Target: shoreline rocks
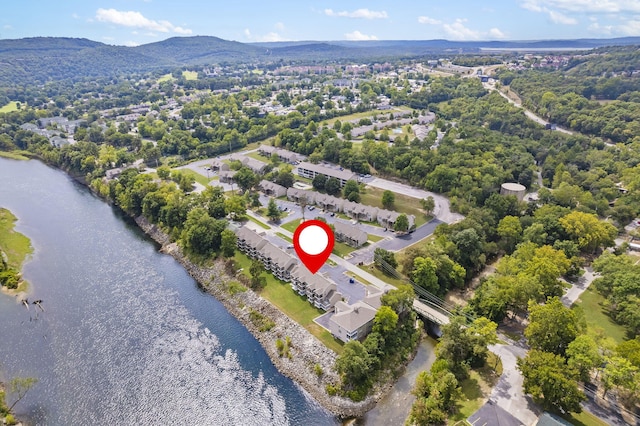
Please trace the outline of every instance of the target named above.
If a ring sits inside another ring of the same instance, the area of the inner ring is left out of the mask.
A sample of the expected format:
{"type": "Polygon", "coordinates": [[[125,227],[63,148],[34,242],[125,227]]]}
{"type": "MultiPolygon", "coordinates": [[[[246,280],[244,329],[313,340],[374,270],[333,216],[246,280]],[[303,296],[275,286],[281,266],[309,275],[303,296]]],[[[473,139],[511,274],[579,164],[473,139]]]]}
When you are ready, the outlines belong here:
{"type": "Polygon", "coordinates": [[[337,396],[330,396],[326,391],[326,386],[339,384],[339,378],[333,368],[337,355],[303,327],[291,319],[276,307],[250,289],[238,292],[229,291],[228,282],[239,281],[226,272],[223,261],[217,260],[210,266],[202,266],[195,264],[188,259],[177,244],[170,242],[170,238],[157,226],[150,223],[146,218],[139,216],[134,220],[142,230],[161,246],[161,251],[174,257],[198,283],[200,287],[220,301],[230,313],[242,323],[260,343],[279,372],[296,382],[322,406],[340,419],[360,417],[373,408],[376,404],[392,387],[394,380],[387,380],[368,397],[364,401],[356,402],[337,396]],[[285,341],[286,337],[290,338],[289,352],[291,357],[281,357],[276,346],[276,340],[285,341]],[[262,330],[254,323],[256,316],[266,318],[275,324],[268,330],[262,330]],[[316,364],[323,371],[318,374],[316,364]]]}

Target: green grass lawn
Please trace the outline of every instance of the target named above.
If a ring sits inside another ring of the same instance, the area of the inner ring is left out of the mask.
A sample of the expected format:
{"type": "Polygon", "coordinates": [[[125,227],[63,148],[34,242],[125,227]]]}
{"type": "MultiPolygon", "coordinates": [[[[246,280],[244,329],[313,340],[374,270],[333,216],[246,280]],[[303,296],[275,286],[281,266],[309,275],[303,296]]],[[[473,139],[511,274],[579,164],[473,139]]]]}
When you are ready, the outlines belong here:
{"type": "MultiPolygon", "coordinates": [[[[328,347],[338,353],[342,352],[342,343],[336,339],[326,330],[314,323],[313,319],[324,313],[322,310],[316,308],[308,302],[306,298],[299,295],[292,289],[290,285],[279,280],[269,273],[265,273],[266,281],[266,286],[259,294],[276,306],[289,317],[304,327],[321,341],[328,347]]],[[[246,276],[249,276],[249,270],[252,261],[243,253],[236,251],[234,259],[241,268],[246,276]]]]}
{"type": "Polygon", "coordinates": [[[291,221],[281,225],[281,229],[282,228],[292,233],[294,233],[296,229],[299,225],[301,223],[301,219],[297,219],[292,221],[291,221]]]}
{"type": "Polygon", "coordinates": [[[575,413],[571,413],[571,415],[564,417],[575,426],[605,426],[609,424],[598,418],[592,414],[583,410],[580,414],[575,413]]]}
{"type": "Polygon", "coordinates": [[[352,252],[356,250],[355,248],[348,245],[342,242],[335,241],[334,247],[332,253],[343,258],[352,252]]]}
{"type": "Polygon", "coordinates": [[[20,271],[23,263],[29,254],[33,252],[30,240],[24,235],[14,230],[17,219],[8,209],[0,208],[0,247],[6,255],[8,259],[8,264],[13,268],[20,271]]]}
{"type": "Polygon", "coordinates": [[[10,152],[0,151],[0,157],[8,158],[16,160],[28,160],[29,158],[19,153],[19,151],[14,151],[10,152]]]}
{"type": "Polygon", "coordinates": [[[599,328],[604,330],[604,335],[613,339],[618,344],[625,340],[626,336],[626,331],[624,327],[614,322],[607,314],[603,305],[605,298],[594,289],[588,288],[575,303],[581,307],[585,314],[585,318],[589,329],[595,330],[599,328]]]}
{"type": "Polygon", "coordinates": [[[285,240],[289,242],[290,243],[292,243],[292,239],[284,234],[279,232],[276,232],[276,235],[285,240]]]}
{"type": "Polygon", "coordinates": [[[368,240],[374,242],[374,243],[380,241],[384,239],[385,238],[374,234],[368,234],[368,240]]]}
{"type": "Polygon", "coordinates": [[[499,357],[490,352],[485,367],[470,370],[469,378],[460,382],[461,392],[461,396],[456,403],[456,412],[449,417],[448,425],[453,425],[466,419],[480,408],[484,404],[497,380],[503,371],[502,364],[499,357]]]}
{"type": "Polygon", "coordinates": [[[19,110],[17,106],[18,102],[12,101],[7,104],[3,105],[5,106],[0,107],[0,113],[7,113],[11,112],[19,110]]]}
{"type": "Polygon", "coordinates": [[[207,177],[200,174],[190,169],[185,168],[183,169],[178,169],[178,171],[185,175],[192,176],[194,177],[195,181],[205,186],[207,186],[209,182],[209,178],[208,180],[207,177]]]}
{"type": "Polygon", "coordinates": [[[334,118],[326,121],[322,121],[322,125],[326,124],[332,127],[336,120],[340,120],[342,123],[358,119],[367,118],[371,118],[375,115],[380,115],[399,112],[404,111],[409,111],[412,109],[408,107],[394,107],[393,109],[387,110],[376,110],[361,112],[334,118]]]}
{"type": "Polygon", "coordinates": [[[184,71],[183,70],[182,75],[186,80],[197,80],[198,78],[198,73],[195,71],[184,71]]]}
{"type": "Polygon", "coordinates": [[[265,163],[269,163],[271,158],[260,155],[257,151],[252,151],[254,152],[243,153],[243,155],[257,160],[265,163]]]}
{"type": "Polygon", "coordinates": [[[391,277],[385,274],[378,269],[372,264],[368,265],[359,266],[359,268],[382,280],[387,283],[396,287],[407,284],[406,281],[391,277]]]}
{"type": "Polygon", "coordinates": [[[371,283],[360,276],[350,271],[348,271],[344,274],[350,277],[363,284],[367,285],[371,285],[371,283]]]}
{"type": "Polygon", "coordinates": [[[160,77],[157,81],[158,83],[162,83],[168,81],[173,80],[173,78],[171,72],[160,77]]]}
{"type": "Polygon", "coordinates": [[[247,218],[251,221],[255,223],[264,229],[270,229],[272,228],[268,225],[250,216],[247,216],[247,218]]]}
{"type": "MultiPolygon", "coordinates": [[[[421,207],[419,199],[411,197],[401,194],[395,193],[395,200],[394,207],[389,210],[394,210],[400,213],[404,213],[408,215],[413,214],[415,217],[416,228],[431,220],[424,212],[421,207]]],[[[365,190],[365,194],[361,194],[361,203],[364,204],[380,208],[384,208],[381,201],[384,190],[368,186],[365,190]]]]}

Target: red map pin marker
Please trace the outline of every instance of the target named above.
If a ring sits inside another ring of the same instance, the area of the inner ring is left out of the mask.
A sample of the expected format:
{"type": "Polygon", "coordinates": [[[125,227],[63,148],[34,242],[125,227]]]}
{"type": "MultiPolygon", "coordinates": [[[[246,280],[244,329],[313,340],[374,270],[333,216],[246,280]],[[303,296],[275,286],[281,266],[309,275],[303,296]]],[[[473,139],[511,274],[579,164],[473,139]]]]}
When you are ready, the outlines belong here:
{"type": "Polygon", "coordinates": [[[299,225],[294,232],[293,241],[294,247],[297,254],[300,259],[310,272],[314,274],[321,268],[329,257],[333,249],[335,241],[334,234],[331,228],[324,222],[317,220],[307,220],[299,225]]]}

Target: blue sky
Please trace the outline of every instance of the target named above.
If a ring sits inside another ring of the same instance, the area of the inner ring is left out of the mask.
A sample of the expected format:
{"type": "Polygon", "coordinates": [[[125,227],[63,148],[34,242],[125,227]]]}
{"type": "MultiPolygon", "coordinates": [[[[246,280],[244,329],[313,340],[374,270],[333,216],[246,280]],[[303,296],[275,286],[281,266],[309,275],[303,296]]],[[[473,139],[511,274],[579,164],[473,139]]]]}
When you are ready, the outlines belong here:
{"type": "Polygon", "coordinates": [[[389,1],[279,0],[57,0],[3,0],[0,9],[0,39],[42,36],[82,37],[109,44],[136,45],[162,40],[174,36],[209,35],[244,42],[302,40],[421,40],[441,38],[452,40],[514,40],[584,38],[602,38],[640,35],[640,0],[495,0],[491,3],[473,0],[399,0],[389,1]]]}

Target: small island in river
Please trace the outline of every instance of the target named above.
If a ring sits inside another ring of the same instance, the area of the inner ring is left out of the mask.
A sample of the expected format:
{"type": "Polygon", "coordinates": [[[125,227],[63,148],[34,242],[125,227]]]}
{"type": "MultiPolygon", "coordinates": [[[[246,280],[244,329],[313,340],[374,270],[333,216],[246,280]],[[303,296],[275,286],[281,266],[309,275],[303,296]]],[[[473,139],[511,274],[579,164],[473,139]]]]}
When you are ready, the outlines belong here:
{"type": "Polygon", "coordinates": [[[9,210],[0,207],[0,285],[4,291],[10,292],[16,294],[26,291],[27,286],[27,282],[22,279],[21,274],[21,269],[23,264],[26,259],[33,251],[30,240],[24,235],[14,230],[17,219],[9,210]]]}

